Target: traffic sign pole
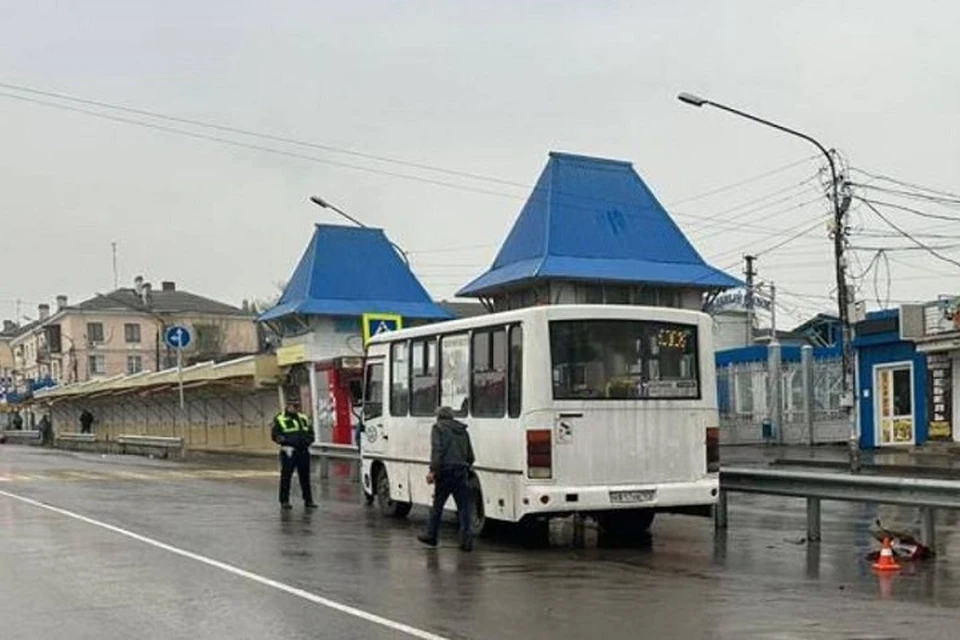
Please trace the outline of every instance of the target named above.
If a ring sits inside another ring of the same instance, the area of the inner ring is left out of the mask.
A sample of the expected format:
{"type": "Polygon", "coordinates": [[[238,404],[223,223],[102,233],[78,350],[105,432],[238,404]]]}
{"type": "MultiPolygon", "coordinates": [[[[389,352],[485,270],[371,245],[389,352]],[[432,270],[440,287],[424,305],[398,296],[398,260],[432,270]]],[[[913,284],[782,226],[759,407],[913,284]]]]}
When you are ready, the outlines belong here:
{"type": "MultiPolygon", "coordinates": [[[[184,413],[185,407],[184,397],[183,378],[182,355],[182,348],[177,348],[177,361],[178,375],[179,397],[180,410],[184,413]]],[[[186,428],[184,424],[184,430],[186,428]]]]}
{"type": "MultiPolygon", "coordinates": [[[[183,381],[183,349],[189,345],[192,339],[189,330],[182,326],[169,326],[165,331],[165,340],[168,345],[176,350],[177,356],[177,368],[179,399],[181,414],[185,413],[185,403],[183,381]]],[[[183,436],[186,440],[186,419],[184,414],[183,430],[183,436]]]]}

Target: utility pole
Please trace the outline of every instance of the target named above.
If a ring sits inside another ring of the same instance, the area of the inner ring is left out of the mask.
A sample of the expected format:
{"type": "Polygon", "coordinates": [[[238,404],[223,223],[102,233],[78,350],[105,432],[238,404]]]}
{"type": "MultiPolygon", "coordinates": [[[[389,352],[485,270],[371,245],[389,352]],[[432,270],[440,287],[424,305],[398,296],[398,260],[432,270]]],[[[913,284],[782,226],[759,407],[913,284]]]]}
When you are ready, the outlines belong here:
{"type": "Polygon", "coordinates": [[[770,297],[771,329],[771,344],[778,344],[777,332],[776,297],[776,286],[772,281],[769,286],[770,290],[770,297]]]}
{"type": "Polygon", "coordinates": [[[859,434],[854,385],[854,361],[852,349],[852,325],[850,315],[855,303],[854,290],[847,282],[845,249],[847,244],[847,231],[846,217],[851,201],[845,176],[837,174],[832,157],[828,152],[830,163],[832,186],[832,197],[834,208],[833,234],[839,317],[842,329],[842,350],[841,354],[843,374],[841,400],[841,408],[846,412],[849,423],[849,460],[851,473],[858,473],[861,467],[859,443],[859,434]]]}
{"type": "Polygon", "coordinates": [[[773,282],[769,282],[769,297],[771,316],[771,337],[768,346],[768,407],[770,422],[776,433],[777,442],[781,445],[785,444],[783,412],[782,381],[782,349],[777,337],[776,306],[776,288],[773,282]]]}
{"type": "Polygon", "coordinates": [[[755,313],[754,296],[754,278],[756,274],[754,267],[755,256],[749,255],[744,256],[745,263],[746,289],[744,299],[746,314],[746,345],[750,346],[754,344],[754,332],[753,330],[755,313]]]}
{"type": "Polygon", "coordinates": [[[119,287],[118,275],[117,260],[117,245],[116,241],[111,243],[112,251],[112,258],[113,276],[114,282],[113,287],[113,291],[116,291],[119,287]]]}

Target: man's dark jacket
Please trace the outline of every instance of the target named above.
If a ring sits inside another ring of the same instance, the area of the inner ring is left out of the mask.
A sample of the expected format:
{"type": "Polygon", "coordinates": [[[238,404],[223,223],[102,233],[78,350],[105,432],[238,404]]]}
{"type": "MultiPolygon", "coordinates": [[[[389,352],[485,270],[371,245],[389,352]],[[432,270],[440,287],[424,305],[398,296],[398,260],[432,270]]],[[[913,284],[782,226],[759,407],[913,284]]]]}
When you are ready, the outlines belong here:
{"type": "Polygon", "coordinates": [[[456,420],[447,418],[441,418],[433,425],[431,437],[431,461],[430,468],[432,472],[439,473],[445,470],[471,467],[475,460],[471,442],[466,425],[456,420]]]}

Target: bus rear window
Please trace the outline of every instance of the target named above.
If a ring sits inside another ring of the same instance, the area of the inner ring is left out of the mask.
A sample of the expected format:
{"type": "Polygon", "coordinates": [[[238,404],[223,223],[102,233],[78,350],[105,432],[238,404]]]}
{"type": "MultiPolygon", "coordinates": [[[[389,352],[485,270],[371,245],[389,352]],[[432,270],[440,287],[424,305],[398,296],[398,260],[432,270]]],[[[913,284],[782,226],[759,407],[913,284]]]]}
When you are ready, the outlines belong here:
{"type": "Polygon", "coordinates": [[[701,398],[697,352],[697,330],[696,326],[646,321],[620,320],[572,320],[550,322],[553,393],[554,399],[696,399],[701,398]]]}

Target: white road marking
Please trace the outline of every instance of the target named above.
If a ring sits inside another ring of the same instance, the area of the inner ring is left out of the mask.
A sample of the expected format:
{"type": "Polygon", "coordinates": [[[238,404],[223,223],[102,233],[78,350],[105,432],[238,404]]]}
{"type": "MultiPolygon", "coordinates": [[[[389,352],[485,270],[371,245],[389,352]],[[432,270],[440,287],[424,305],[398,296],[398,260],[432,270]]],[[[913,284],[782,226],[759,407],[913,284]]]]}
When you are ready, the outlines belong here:
{"type": "Polygon", "coordinates": [[[298,597],[311,602],[416,638],[424,640],[450,640],[445,637],[350,606],[237,567],[184,549],[179,548],[131,531],[70,511],[10,492],[0,490],[0,495],[64,516],[86,523],[154,547],[195,561],[298,597]]]}

